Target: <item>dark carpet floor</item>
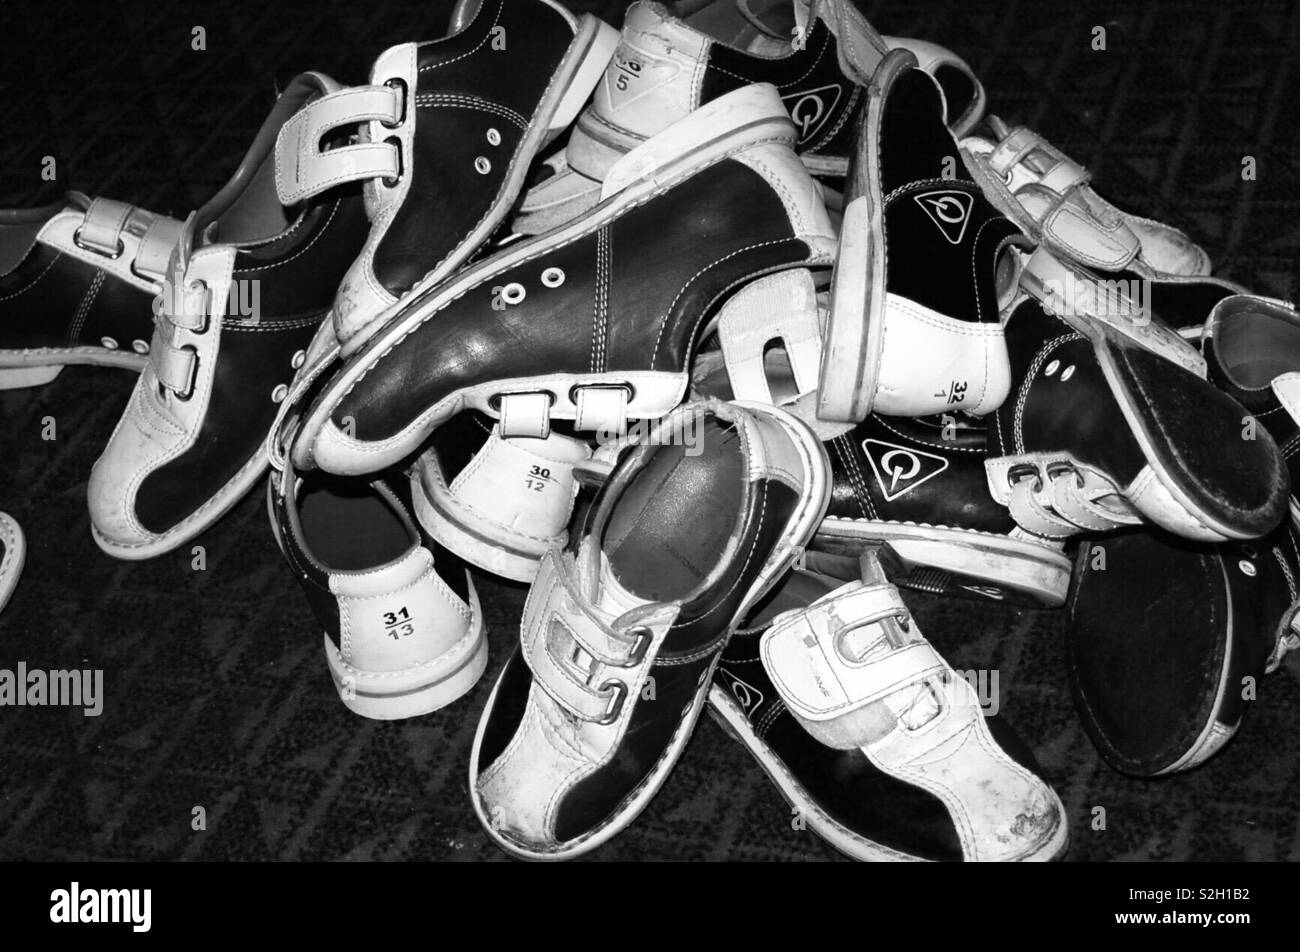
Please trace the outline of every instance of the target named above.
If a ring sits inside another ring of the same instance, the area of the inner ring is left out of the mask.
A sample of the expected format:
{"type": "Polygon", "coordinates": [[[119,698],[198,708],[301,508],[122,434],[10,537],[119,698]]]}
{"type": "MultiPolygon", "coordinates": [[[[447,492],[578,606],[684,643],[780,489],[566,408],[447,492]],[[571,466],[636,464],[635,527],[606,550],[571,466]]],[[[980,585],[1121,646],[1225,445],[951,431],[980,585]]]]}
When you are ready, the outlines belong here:
{"type": "MultiPolygon", "coordinates": [[[[500,859],[473,818],[466,790],[467,749],[491,679],[446,712],[407,723],[371,723],[347,713],[331,689],[314,620],[273,543],[258,493],[198,541],[207,551],[207,571],[192,571],[189,549],[143,564],[118,563],[101,554],[90,538],[85,499],[87,477],[133,385],[129,374],[74,368],[43,389],[0,394],[0,506],[25,526],[31,549],[24,580],[0,622],[0,667],[103,668],[107,698],[98,719],[64,709],[0,708],[0,859],[500,859]],[[190,828],[195,806],[206,809],[207,830],[190,828]],[[42,440],[45,418],[54,419],[57,439],[42,440]]],[[[995,113],[1032,125],[1093,170],[1103,194],[1122,205],[1179,223],[1205,245],[1224,274],[1265,292],[1290,297],[1300,291],[1299,6],[1290,2],[1033,2],[1026,0],[878,0],[866,9],[883,32],[925,36],[961,51],[985,79],[995,113]],[[1257,180],[1241,180],[1244,156],[1256,157],[1257,180]],[[1089,46],[1096,25],[1106,29],[1106,51],[1089,46]]],[[[448,0],[216,2],[136,0],[78,5],[5,0],[0,8],[0,206],[35,203],[68,186],[180,215],[209,197],[233,170],[271,101],[275,79],[311,67],[358,82],[376,53],[390,43],[436,35],[445,23],[448,0]],[[46,155],[56,157],[59,186],[39,179],[46,155]],[[207,51],[190,49],[194,26],[206,29],[207,51]]],[[[1295,657],[1265,684],[1236,741],[1200,771],[1152,784],[1125,779],[1102,764],[1075,718],[1065,681],[1062,614],[915,598],[923,627],[956,667],[998,670],[1002,711],[1031,742],[1072,817],[1072,859],[1300,859],[1300,668],[1295,657]],[[1105,807],[1106,829],[1092,829],[1094,807],[1105,807]]],[[[836,856],[810,833],[792,828],[790,811],[746,753],[706,720],[661,794],[632,828],[597,855],[600,859],[821,860],[836,856]]],[[[496,668],[514,638],[524,590],[480,578],[496,668]]],[[[624,3],[574,3],[618,21],[624,3]]]]}

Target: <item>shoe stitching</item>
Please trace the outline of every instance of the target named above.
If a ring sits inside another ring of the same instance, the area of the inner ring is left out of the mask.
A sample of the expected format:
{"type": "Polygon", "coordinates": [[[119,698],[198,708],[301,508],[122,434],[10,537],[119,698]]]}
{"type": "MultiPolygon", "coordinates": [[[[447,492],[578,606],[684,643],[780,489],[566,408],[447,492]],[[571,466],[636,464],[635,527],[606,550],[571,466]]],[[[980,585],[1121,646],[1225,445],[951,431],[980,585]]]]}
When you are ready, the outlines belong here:
{"type": "Polygon", "coordinates": [[[79,306],[67,339],[67,347],[73,347],[82,330],[90,309],[105,281],[105,271],[96,271],[93,279],[79,306]]]}

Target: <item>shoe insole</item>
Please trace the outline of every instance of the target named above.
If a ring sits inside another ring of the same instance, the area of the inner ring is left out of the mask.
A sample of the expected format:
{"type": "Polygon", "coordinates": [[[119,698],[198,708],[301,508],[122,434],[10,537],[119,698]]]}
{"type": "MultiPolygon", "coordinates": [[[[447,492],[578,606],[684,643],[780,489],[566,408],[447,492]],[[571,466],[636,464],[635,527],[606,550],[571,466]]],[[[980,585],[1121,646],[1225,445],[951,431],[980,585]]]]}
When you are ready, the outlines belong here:
{"type": "Polygon", "coordinates": [[[740,484],[747,478],[739,437],[733,428],[708,418],[694,428],[696,448],[682,445],[660,447],[622,493],[605,528],[602,544],[611,569],[620,585],[641,599],[653,602],[671,601],[691,594],[718,566],[737,523],[740,484]]]}
{"type": "Polygon", "coordinates": [[[1243,388],[1255,389],[1265,387],[1282,374],[1300,371],[1300,326],[1267,313],[1242,310],[1223,322],[1216,331],[1215,347],[1217,355],[1231,379],[1243,388]]]}
{"type": "Polygon", "coordinates": [[[413,544],[412,534],[391,503],[364,482],[314,479],[304,487],[298,499],[301,536],[310,557],[327,569],[346,572],[368,570],[391,562],[403,556],[413,544]]]}

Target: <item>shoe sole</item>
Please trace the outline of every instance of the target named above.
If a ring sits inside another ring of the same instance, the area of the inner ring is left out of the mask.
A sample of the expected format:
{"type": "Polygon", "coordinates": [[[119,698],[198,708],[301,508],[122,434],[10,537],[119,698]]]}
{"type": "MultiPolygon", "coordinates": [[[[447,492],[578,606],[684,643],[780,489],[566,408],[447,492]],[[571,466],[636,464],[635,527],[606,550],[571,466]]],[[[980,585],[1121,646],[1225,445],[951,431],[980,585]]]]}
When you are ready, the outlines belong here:
{"type": "Polygon", "coordinates": [[[77,348],[58,348],[0,352],[0,390],[19,389],[43,385],[55,379],[66,366],[87,365],[126,369],[139,374],[145,368],[148,358],[142,355],[108,351],[100,346],[77,348]]]}
{"type": "Polygon", "coordinates": [[[345,359],[360,350],[367,340],[393,318],[413,296],[423,295],[460,269],[488,240],[505,220],[522,192],[534,160],[553,135],[571,123],[599,83],[619,43],[620,33],[589,13],[579,17],[579,27],[538,106],[509,166],[506,177],[492,206],[484,217],[444,261],[418,282],[395,303],[379,313],[340,346],[345,359]]]}
{"type": "Polygon", "coordinates": [[[1066,601],[1073,565],[1063,552],[993,533],[921,524],[828,517],[818,530],[812,547],[831,554],[857,557],[865,546],[875,543],[887,543],[908,567],[920,570],[894,580],[900,586],[942,594],[975,596],[991,600],[1059,607],[1066,601]]]}
{"type": "Polygon", "coordinates": [[[884,104],[894,82],[917,63],[910,51],[893,50],[884,58],[872,79],[858,139],[860,152],[854,178],[846,186],[846,196],[853,195],[844,208],[839,257],[834,268],[821,365],[817,414],[820,419],[833,422],[858,423],[872,412],[882,357],[886,300],[886,250],[879,146],[884,104]]]}
{"type": "MultiPolygon", "coordinates": [[[[747,146],[760,144],[762,130],[770,128],[772,137],[791,137],[793,128],[784,112],[779,119],[764,111],[754,120],[732,127],[722,136],[675,156],[656,168],[656,175],[634,180],[581,218],[544,235],[517,241],[492,257],[468,267],[422,297],[414,297],[365,343],[333,378],[306,413],[292,451],[295,465],[306,470],[316,465],[314,445],[334,409],[367,374],[409,335],[419,329],[448,303],[516,265],[599,229],[628,210],[747,146]]],[[[489,399],[507,392],[549,392],[553,398],[551,416],[558,419],[576,418],[576,405],[570,395],[574,387],[641,380],[640,395],[653,380],[668,395],[661,401],[644,400],[644,405],[628,404],[628,418],[658,419],[680,404],[689,380],[689,373],[643,371],[630,374],[567,374],[495,380],[451,394],[408,423],[398,434],[377,442],[351,441],[346,452],[365,460],[335,459],[332,468],[322,459],[322,467],[346,476],[360,464],[370,471],[399,461],[416,448],[438,425],[467,405],[496,418],[500,415],[489,399]]],[[[728,110],[743,113],[769,96],[754,94],[751,87],[714,101],[699,114],[715,107],[720,117],[728,110]]]]}
{"type": "Polygon", "coordinates": [[[0,533],[3,537],[4,545],[4,558],[0,565],[0,612],[4,609],[17,586],[25,565],[27,551],[25,537],[18,523],[6,514],[0,512],[0,533]]]}
{"type": "Polygon", "coordinates": [[[465,637],[474,647],[449,671],[436,670],[442,667],[446,654],[413,671],[387,672],[366,672],[350,668],[338,656],[338,651],[327,635],[322,635],[327,664],[334,687],[345,707],[357,715],[374,720],[401,720],[425,715],[447,707],[467,694],[478,682],[486,670],[489,652],[480,604],[472,581],[467,574],[472,624],[465,637]],[[421,668],[434,668],[434,674],[421,668]]]}
{"type": "MultiPolygon", "coordinates": [[[[1191,535],[1191,527],[1170,525],[1168,519],[1160,520],[1158,508],[1141,506],[1129,499],[1143,517],[1175,533],[1195,539],[1216,542],[1256,538],[1264,533],[1238,528],[1215,513],[1208,512],[1183,485],[1178,476],[1179,464],[1174,450],[1169,441],[1153,430],[1119,371],[1113,348],[1125,345],[1115,343],[1113,331],[1104,331],[1094,343],[1094,352],[1112,394],[1156,481],[1168,496],[1168,502],[1174,503],[1203,531],[1198,535],[1191,535]]],[[[1131,486],[1123,490],[1127,499],[1131,486]]]]}
{"type": "MultiPolygon", "coordinates": [[[[691,705],[684,713],[664,754],[622,807],[595,829],[555,849],[541,851],[533,850],[501,835],[489,823],[477,791],[478,760],[482,737],[487,723],[486,713],[492,709],[500,682],[499,678],[478,725],[471,753],[469,787],[475,812],[488,835],[506,851],[525,859],[551,861],[570,859],[594,850],[628,827],[640,814],[657,793],[678,761],[706,705],[707,695],[726,643],[724,638],[704,673],[691,705]]],[[[811,538],[830,501],[829,463],[821,443],[806,426],[788,414],[767,405],[737,401],[734,405],[763,412],[778,422],[791,438],[803,459],[807,480],[803,506],[793,514],[780,538],[784,541],[771,552],[728,624],[728,631],[733,630],[752,608],[779,580],[795,561],[801,543],[811,538]]]]}

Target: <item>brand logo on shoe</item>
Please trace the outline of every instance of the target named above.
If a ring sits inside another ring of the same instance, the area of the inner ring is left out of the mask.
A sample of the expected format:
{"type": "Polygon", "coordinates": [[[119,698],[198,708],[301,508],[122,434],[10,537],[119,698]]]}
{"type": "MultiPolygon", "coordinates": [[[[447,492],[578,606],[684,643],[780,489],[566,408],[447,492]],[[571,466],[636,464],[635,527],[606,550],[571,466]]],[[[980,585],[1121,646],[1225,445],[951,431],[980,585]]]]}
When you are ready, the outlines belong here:
{"type": "Polygon", "coordinates": [[[817,89],[790,94],[782,97],[799,132],[799,144],[804,144],[819,133],[835,113],[842,95],[842,88],[837,85],[828,85],[817,89]]]}
{"type": "Polygon", "coordinates": [[[893,501],[905,495],[946,470],[949,464],[944,457],[873,439],[863,440],[863,449],[886,501],[893,501]]]}
{"type": "Polygon", "coordinates": [[[719,673],[726,684],[733,700],[740,705],[747,717],[749,716],[761,706],[764,700],[764,695],[760,690],[731,674],[724,669],[719,668],[719,673]]]}
{"type": "Polygon", "coordinates": [[[924,193],[913,197],[936,225],[947,240],[954,245],[960,244],[969,223],[973,202],[972,196],[964,192],[951,190],[924,193]]]}

